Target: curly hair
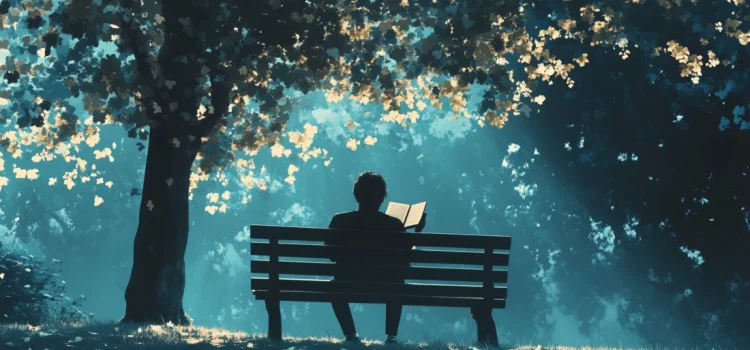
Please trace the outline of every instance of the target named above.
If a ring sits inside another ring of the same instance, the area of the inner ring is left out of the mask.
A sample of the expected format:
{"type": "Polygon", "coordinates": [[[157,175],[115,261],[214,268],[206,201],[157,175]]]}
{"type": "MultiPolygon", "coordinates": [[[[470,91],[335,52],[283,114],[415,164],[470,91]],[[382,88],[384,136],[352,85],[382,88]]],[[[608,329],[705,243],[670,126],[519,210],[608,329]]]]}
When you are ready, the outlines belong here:
{"type": "Polygon", "coordinates": [[[354,183],[353,193],[355,198],[360,205],[372,207],[381,205],[387,195],[386,183],[382,175],[375,172],[370,171],[361,174],[354,183]]]}

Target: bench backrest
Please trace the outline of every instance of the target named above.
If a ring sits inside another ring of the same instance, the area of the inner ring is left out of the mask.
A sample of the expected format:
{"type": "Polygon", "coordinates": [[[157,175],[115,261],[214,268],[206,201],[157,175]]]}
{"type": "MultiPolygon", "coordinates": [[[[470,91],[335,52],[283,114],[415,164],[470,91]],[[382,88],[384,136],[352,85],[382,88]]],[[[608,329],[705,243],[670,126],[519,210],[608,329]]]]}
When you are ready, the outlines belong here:
{"type": "Polygon", "coordinates": [[[496,271],[495,267],[507,267],[509,262],[509,253],[502,251],[510,250],[511,238],[507,236],[460,234],[365,231],[258,225],[251,225],[251,272],[268,274],[268,278],[252,277],[252,290],[258,299],[277,298],[281,300],[310,301],[324,301],[337,300],[365,303],[380,303],[396,301],[406,305],[422,305],[467,307],[474,306],[505,307],[507,287],[495,285],[507,283],[508,273],[506,269],[496,271]],[[346,282],[309,279],[281,278],[285,275],[333,276],[342,272],[356,272],[368,281],[346,282]],[[382,240],[400,241],[417,249],[396,249],[382,248],[382,240]],[[338,264],[330,262],[331,257],[356,258],[359,264],[338,264]],[[379,281],[395,274],[403,276],[409,283],[388,283],[379,281]],[[395,257],[410,262],[412,266],[396,266],[381,263],[395,257]],[[285,261],[281,258],[313,258],[319,261],[285,261]],[[346,246],[322,245],[332,240],[346,246]],[[449,281],[453,284],[439,284],[434,281],[449,281]],[[471,267],[459,267],[454,265],[471,265],[471,267]]]}

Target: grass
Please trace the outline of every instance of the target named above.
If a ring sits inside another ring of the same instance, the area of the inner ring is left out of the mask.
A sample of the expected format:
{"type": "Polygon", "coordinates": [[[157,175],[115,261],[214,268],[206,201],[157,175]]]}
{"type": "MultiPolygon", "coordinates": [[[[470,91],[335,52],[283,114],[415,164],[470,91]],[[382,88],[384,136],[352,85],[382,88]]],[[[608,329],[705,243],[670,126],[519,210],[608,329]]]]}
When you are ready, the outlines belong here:
{"type": "Polygon", "coordinates": [[[382,341],[364,340],[361,345],[347,344],[336,338],[299,338],[285,337],[283,342],[274,342],[267,339],[264,334],[249,334],[241,332],[234,332],[221,329],[192,326],[127,325],[114,322],[99,322],[87,324],[51,324],[38,327],[18,324],[0,325],[0,348],[7,349],[132,349],[267,349],[299,350],[304,349],[336,350],[373,349],[381,348],[398,350],[405,349],[471,349],[471,347],[451,344],[406,343],[397,345],[384,345],[382,341]]]}
{"type": "MultiPolygon", "coordinates": [[[[41,326],[22,325],[18,324],[0,325],[0,349],[32,349],[36,350],[49,349],[168,349],[176,350],[189,349],[272,349],[295,350],[309,349],[325,350],[386,349],[400,350],[415,349],[460,350],[481,349],[469,344],[461,344],[437,342],[425,343],[414,343],[406,342],[396,345],[386,345],[378,340],[363,340],[362,344],[356,345],[348,344],[337,338],[301,338],[285,337],[283,342],[268,341],[263,334],[250,334],[219,329],[194,326],[125,325],[114,322],[97,322],[73,324],[53,323],[41,326]]],[[[504,349],[525,350],[626,350],[622,348],[606,348],[527,345],[504,349]]],[[[650,348],[647,350],[669,350],[665,348],[650,348]]]]}

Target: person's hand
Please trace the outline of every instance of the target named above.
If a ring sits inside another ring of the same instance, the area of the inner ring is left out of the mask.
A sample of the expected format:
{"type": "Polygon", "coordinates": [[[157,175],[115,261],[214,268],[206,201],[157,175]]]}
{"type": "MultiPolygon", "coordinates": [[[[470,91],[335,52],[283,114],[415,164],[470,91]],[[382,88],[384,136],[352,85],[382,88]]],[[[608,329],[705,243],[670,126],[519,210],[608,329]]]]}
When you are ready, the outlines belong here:
{"type": "Polygon", "coordinates": [[[420,221],[416,227],[415,228],[415,232],[421,232],[424,228],[426,224],[426,218],[427,214],[425,213],[423,213],[423,214],[420,221]]]}

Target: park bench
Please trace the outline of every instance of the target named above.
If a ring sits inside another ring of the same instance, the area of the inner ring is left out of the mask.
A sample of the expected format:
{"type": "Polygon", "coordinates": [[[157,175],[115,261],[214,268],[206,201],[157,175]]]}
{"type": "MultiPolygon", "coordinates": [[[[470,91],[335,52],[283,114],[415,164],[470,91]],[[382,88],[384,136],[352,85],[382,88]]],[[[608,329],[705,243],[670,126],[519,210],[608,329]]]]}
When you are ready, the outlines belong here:
{"type": "Polygon", "coordinates": [[[508,270],[494,270],[495,266],[506,267],[509,262],[509,253],[496,250],[510,250],[511,238],[506,236],[428,233],[359,231],[319,228],[251,225],[251,274],[266,274],[268,277],[251,277],[251,288],[256,300],[264,300],[269,314],[268,338],[281,341],[280,301],[317,302],[345,301],[352,303],[366,303],[383,304],[392,302],[408,305],[469,308],[473,307],[504,308],[506,304],[507,288],[495,284],[507,284],[508,270]],[[331,257],[371,257],[376,264],[379,257],[406,259],[412,266],[377,265],[373,264],[339,264],[329,261],[331,257]],[[286,275],[332,277],[340,271],[355,271],[369,281],[333,281],[323,279],[282,277],[286,275]],[[383,240],[400,240],[413,249],[396,249],[378,248],[378,243],[383,240]],[[407,283],[390,283],[377,280],[392,274],[404,275],[407,283]],[[332,240],[336,240],[335,245],[323,245],[332,240]],[[460,267],[454,265],[471,265],[471,267],[460,267]]]}

